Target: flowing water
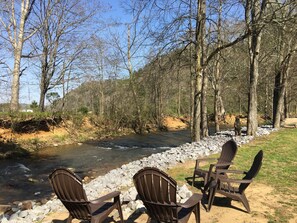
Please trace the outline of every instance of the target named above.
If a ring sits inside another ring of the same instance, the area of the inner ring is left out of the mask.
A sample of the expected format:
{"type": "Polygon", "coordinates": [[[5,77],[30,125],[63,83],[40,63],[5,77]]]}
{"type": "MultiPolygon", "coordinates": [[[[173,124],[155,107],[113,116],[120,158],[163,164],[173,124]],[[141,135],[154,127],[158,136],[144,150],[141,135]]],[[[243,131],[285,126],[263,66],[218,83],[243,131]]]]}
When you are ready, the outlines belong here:
{"type": "Polygon", "coordinates": [[[102,141],[97,141],[76,145],[53,147],[45,149],[37,153],[34,157],[28,158],[19,158],[7,160],[0,160],[0,204],[7,204],[14,201],[31,200],[37,200],[51,196],[52,191],[48,180],[48,176],[55,168],[62,167],[72,168],[80,177],[84,178],[85,176],[94,177],[105,174],[109,171],[131,161],[137,160],[155,153],[163,152],[171,147],[175,147],[185,143],[190,142],[190,134],[189,130],[182,130],[180,131],[152,133],[143,136],[135,135],[125,136],[102,141]]]}
{"type": "Polygon", "coordinates": [[[181,130],[183,131],[153,133],[141,136],[139,135],[134,135],[119,137],[115,139],[85,143],[81,145],[74,145],[54,147],[48,148],[36,153],[34,157],[28,158],[20,158],[5,160],[0,160],[0,204],[6,204],[14,201],[31,200],[36,200],[50,196],[52,192],[48,180],[48,176],[56,167],[63,167],[72,168],[80,177],[91,176],[96,177],[104,174],[112,169],[117,168],[126,163],[143,158],[152,154],[164,151],[171,147],[175,147],[190,141],[190,134],[188,130],[181,130]]]}

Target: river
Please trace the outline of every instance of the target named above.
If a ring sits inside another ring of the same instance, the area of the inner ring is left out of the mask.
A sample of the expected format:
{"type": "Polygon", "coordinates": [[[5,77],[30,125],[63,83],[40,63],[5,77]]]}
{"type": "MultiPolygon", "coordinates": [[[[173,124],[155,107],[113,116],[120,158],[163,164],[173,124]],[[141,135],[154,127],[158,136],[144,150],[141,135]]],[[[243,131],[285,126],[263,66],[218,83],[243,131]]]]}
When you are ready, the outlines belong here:
{"type": "Polygon", "coordinates": [[[15,201],[32,200],[38,200],[49,197],[53,193],[48,180],[48,176],[55,168],[62,167],[72,168],[82,179],[86,176],[93,177],[106,174],[109,171],[132,161],[137,160],[150,155],[154,153],[158,153],[185,143],[190,142],[190,130],[182,130],[178,131],[152,133],[144,135],[131,135],[100,141],[94,141],[85,143],[81,145],[72,145],[47,148],[37,153],[33,156],[29,158],[18,158],[0,161],[0,204],[8,204],[15,201]]]}
{"type": "Polygon", "coordinates": [[[57,167],[63,167],[72,168],[80,177],[84,178],[85,176],[94,177],[105,174],[112,169],[117,168],[126,163],[143,158],[143,157],[169,149],[190,141],[190,134],[188,130],[180,130],[182,131],[152,133],[145,135],[130,135],[102,141],[94,141],[78,145],[72,145],[47,148],[37,153],[33,156],[29,158],[19,158],[0,161],[0,204],[8,204],[14,201],[31,200],[38,200],[50,196],[52,192],[48,179],[48,175],[57,167]]]}

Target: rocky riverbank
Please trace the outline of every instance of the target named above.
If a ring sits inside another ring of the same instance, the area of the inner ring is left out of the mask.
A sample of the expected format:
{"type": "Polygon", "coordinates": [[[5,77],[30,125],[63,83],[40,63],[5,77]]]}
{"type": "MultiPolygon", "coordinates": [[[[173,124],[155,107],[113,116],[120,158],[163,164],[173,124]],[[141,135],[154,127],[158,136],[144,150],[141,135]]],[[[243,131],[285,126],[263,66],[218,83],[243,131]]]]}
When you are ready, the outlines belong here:
{"type": "MultiPolygon", "coordinates": [[[[234,136],[234,131],[225,131],[215,136],[211,136],[197,143],[187,143],[179,147],[173,148],[162,153],[152,155],[136,161],[123,165],[119,168],[113,170],[108,173],[93,180],[89,183],[84,185],[87,195],[90,200],[98,198],[101,195],[116,190],[122,191],[121,199],[127,204],[123,205],[123,209],[124,215],[128,215],[136,210],[140,211],[144,210],[143,206],[140,201],[135,201],[136,193],[135,189],[133,186],[132,177],[137,171],[146,166],[153,166],[165,170],[181,162],[185,162],[188,160],[193,160],[199,157],[204,157],[221,151],[221,146],[227,141],[233,137],[239,146],[248,142],[253,139],[253,137],[247,136],[234,136]]],[[[48,213],[58,211],[62,206],[61,202],[54,197],[51,200],[44,204],[36,203],[32,202],[29,204],[20,203],[11,208],[9,212],[7,212],[0,217],[1,222],[5,223],[6,222],[23,223],[27,222],[42,221],[48,213]]],[[[179,188],[179,200],[187,199],[191,194],[186,185],[179,188]]],[[[258,128],[257,135],[260,136],[270,134],[274,129],[267,127],[258,128]]]]}

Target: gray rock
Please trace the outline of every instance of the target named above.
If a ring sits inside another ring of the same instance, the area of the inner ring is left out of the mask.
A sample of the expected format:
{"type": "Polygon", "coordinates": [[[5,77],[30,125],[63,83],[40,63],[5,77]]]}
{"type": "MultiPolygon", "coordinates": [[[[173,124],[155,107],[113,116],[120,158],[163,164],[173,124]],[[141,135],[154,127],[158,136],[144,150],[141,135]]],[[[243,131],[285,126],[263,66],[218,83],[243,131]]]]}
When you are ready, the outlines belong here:
{"type": "Polygon", "coordinates": [[[19,211],[14,213],[9,217],[9,221],[16,221],[19,216],[17,215],[19,215],[19,211]]]}
{"type": "Polygon", "coordinates": [[[24,218],[28,215],[29,215],[29,211],[25,210],[26,211],[22,211],[19,213],[19,217],[24,218]]]}
{"type": "Polygon", "coordinates": [[[193,193],[189,190],[185,184],[181,187],[179,187],[177,192],[181,198],[182,199],[188,199],[193,193]]]}
{"type": "Polygon", "coordinates": [[[3,223],[8,223],[10,221],[4,216],[1,218],[0,216],[0,222],[3,223]]]}

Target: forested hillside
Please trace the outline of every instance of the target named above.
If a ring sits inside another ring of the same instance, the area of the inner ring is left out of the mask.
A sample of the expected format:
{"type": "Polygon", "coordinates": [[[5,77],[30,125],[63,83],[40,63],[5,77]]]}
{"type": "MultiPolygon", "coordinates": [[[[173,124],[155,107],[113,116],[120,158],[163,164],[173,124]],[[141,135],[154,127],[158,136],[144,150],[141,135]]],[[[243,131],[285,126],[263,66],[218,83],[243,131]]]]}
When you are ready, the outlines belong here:
{"type": "MultiPolygon", "coordinates": [[[[135,73],[136,88],[138,100],[140,104],[144,122],[160,122],[161,117],[166,115],[191,117],[191,96],[189,92],[191,88],[190,73],[190,65],[188,59],[188,51],[183,52],[176,50],[152,61],[135,73]]],[[[85,109],[90,112],[118,121],[123,121],[128,124],[134,121],[135,115],[133,107],[133,96],[130,90],[129,79],[109,79],[111,80],[93,81],[84,83],[74,90],[68,93],[64,99],[64,107],[65,111],[80,112],[85,109]]],[[[247,56],[247,43],[244,42],[221,52],[224,56],[221,62],[221,70],[222,76],[220,81],[222,110],[220,115],[227,114],[239,114],[245,117],[248,113],[249,71],[249,62],[247,56]]],[[[259,79],[258,92],[258,111],[260,116],[267,119],[268,123],[272,123],[273,107],[273,95],[275,72],[275,57],[277,57],[277,53],[273,54],[274,47],[273,46],[274,36],[268,33],[263,37],[266,39],[263,44],[264,53],[260,68],[261,75],[259,79]]],[[[297,70],[297,66],[292,64],[290,72],[293,72],[289,77],[287,95],[287,116],[296,117],[296,90],[297,78],[294,74],[297,70]]],[[[214,66],[210,66],[206,73],[210,81],[207,90],[207,108],[209,121],[214,121],[214,66]]],[[[63,106],[60,102],[58,106],[63,106]]]]}

